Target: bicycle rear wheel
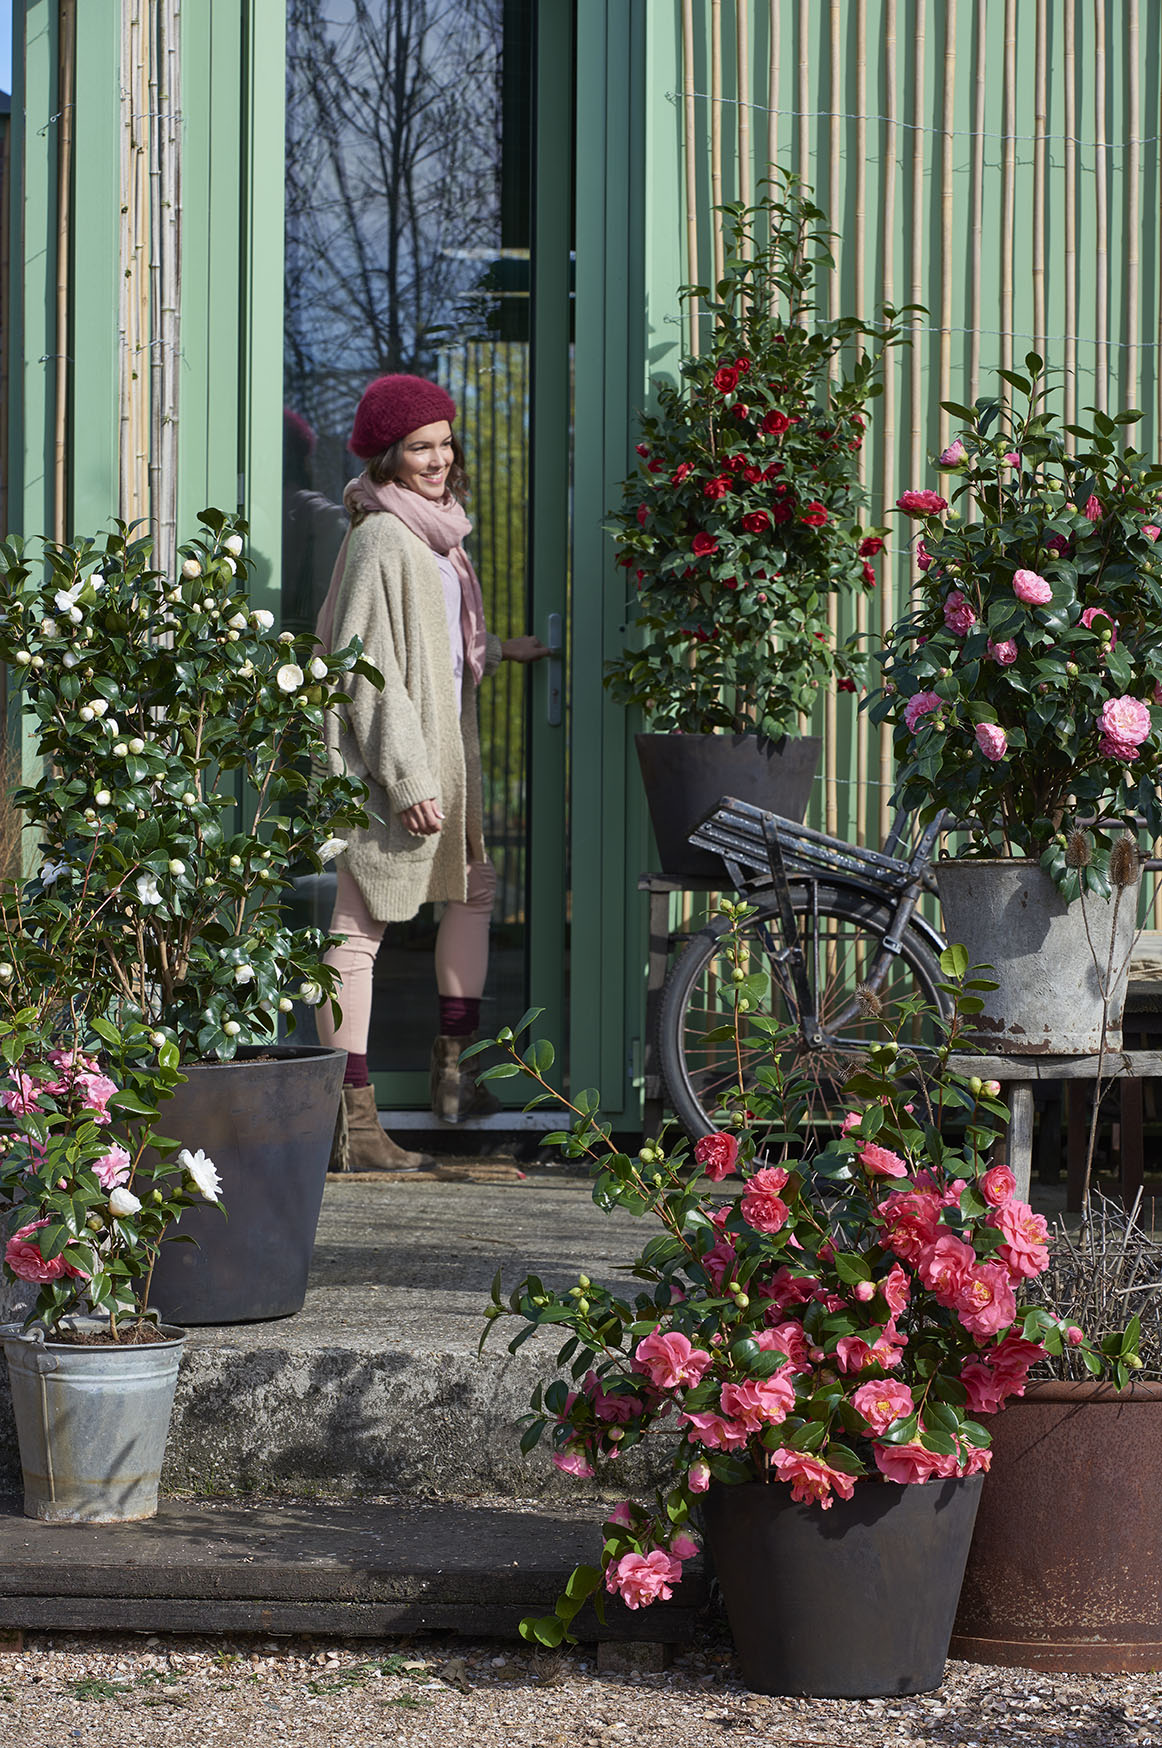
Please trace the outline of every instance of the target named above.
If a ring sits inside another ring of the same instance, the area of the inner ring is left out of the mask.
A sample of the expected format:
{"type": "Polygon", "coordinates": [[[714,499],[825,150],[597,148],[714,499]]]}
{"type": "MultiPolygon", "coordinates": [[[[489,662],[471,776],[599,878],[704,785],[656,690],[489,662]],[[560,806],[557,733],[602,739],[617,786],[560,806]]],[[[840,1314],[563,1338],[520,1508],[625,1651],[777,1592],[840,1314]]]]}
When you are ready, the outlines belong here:
{"type": "MultiPolygon", "coordinates": [[[[783,1057],[784,1068],[797,1061],[809,1077],[808,1122],[822,1127],[840,1122],[847,1107],[842,1083],[872,1042],[882,1041],[884,1033],[858,991],[870,983],[885,1010],[909,996],[918,995],[939,1012],[948,1012],[936,955],[918,928],[906,927],[898,954],[883,946],[894,916],[894,908],[858,891],[810,879],[792,884],[791,897],[824,1037],[823,1047],[810,1048],[798,1034],[783,1057]]],[[[719,1126],[718,1098],[739,1083],[734,1042],[706,1042],[706,1033],[730,1020],[733,1002],[727,944],[730,923],[722,916],[693,936],[670,970],[660,1006],[657,1043],[661,1070],[675,1116],[693,1139],[719,1126]]],[[[785,1026],[798,1029],[799,1015],[775,902],[768,896],[743,926],[743,939],[749,951],[749,970],[764,970],[770,981],[761,1012],[785,1026]]],[[[771,1058],[769,1049],[743,1045],[743,1087],[753,1084],[756,1069],[771,1058]]],[[[919,1046],[936,1043],[931,1019],[914,1021],[906,1041],[919,1046]]]]}

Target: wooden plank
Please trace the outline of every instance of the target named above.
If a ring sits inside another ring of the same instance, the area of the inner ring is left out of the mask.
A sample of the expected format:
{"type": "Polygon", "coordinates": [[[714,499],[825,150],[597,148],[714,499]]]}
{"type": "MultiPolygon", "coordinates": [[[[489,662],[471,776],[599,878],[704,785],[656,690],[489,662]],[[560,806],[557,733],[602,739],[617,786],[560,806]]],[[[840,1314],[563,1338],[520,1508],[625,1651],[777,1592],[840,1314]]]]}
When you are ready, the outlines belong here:
{"type": "Polygon", "coordinates": [[[1099,1078],[1103,1080],[1127,1077],[1146,1079],[1162,1076],[1162,1051],[1112,1051],[1102,1059],[1096,1055],[1084,1056],[1031,1055],[1027,1056],[952,1054],[948,1064],[954,1073],[1008,1082],[1091,1081],[1099,1078]]]}

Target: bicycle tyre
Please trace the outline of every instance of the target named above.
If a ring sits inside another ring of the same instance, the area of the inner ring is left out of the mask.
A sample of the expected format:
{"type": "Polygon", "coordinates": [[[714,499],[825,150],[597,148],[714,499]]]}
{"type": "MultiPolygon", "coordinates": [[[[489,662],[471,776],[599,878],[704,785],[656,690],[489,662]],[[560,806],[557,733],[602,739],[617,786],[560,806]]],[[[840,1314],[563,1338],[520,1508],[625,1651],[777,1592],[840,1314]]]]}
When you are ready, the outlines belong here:
{"type": "MultiPolygon", "coordinates": [[[[859,891],[827,882],[797,881],[789,888],[827,1043],[814,1051],[801,1041],[793,1055],[810,1069],[816,1088],[808,1106],[812,1121],[822,1124],[841,1121],[846,1106],[841,1085],[858,1054],[884,1034],[857,996],[857,988],[878,953],[894,918],[894,907],[859,891]]],[[[731,985],[717,974],[729,921],[721,916],[693,936],[669,970],[660,1006],[656,1041],[661,1072],[674,1114],[691,1139],[718,1128],[717,1095],[738,1082],[734,1049],[704,1043],[705,1032],[729,1017],[733,1005],[725,996],[731,985]]],[[[909,924],[903,933],[900,952],[888,964],[879,1000],[886,1006],[916,993],[943,1014],[950,1011],[936,954],[921,931],[909,924]]],[[[774,897],[760,899],[755,914],[744,924],[744,933],[771,979],[764,1013],[791,1027],[799,1024],[789,978],[780,971],[778,957],[782,942],[774,897]]],[[[754,1047],[744,1059],[744,1086],[748,1067],[757,1067],[770,1053],[754,1047]]]]}

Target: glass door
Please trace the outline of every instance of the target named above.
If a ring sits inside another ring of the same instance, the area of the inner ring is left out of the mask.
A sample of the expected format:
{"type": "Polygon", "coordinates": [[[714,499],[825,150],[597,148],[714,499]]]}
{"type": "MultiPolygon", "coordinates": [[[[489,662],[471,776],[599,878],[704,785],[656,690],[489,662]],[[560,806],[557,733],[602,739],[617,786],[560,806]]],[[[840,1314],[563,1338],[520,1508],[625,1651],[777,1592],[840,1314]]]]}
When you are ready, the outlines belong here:
{"type": "MultiPolygon", "coordinates": [[[[561,528],[559,577],[548,563],[543,587],[532,578],[532,423],[538,402],[532,308],[537,0],[288,0],[287,68],[282,617],[287,629],[313,628],[344,532],[343,488],[362,466],[346,449],[354,411],[366,382],[383,372],[408,372],[438,379],[454,396],[471,485],[472,555],[481,579],[489,627],[502,638],[534,630],[544,639],[563,619],[567,529],[561,528]]],[[[560,685],[560,666],[504,664],[479,692],[486,838],[498,874],[490,970],[481,1016],[483,1032],[516,1020],[530,1000],[559,1009],[545,1023],[559,1037],[565,861],[552,848],[564,833],[564,728],[548,694],[560,685]],[[556,967],[546,990],[530,990],[537,960],[556,967]],[[548,846],[534,868],[530,843],[548,846]]],[[[428,1051],[438,1023],[432,951],[438,914],[428,905],[412,922],[389,926],[377,961],[369,1059],[381,1106],[425,1105],[428,1051]]],[[[328,923],[333,876],[303,883],[320,923],[328,923]]],[[[555,326],[568,353],[567,260],[561,308],[539,326],[541,349],[555,326]]],[[[542,440],[568,450],[568,400],[548,415],[557,428],[542,440]]],[[[558,201],[569,201],[567,162],[558,201]]]]}

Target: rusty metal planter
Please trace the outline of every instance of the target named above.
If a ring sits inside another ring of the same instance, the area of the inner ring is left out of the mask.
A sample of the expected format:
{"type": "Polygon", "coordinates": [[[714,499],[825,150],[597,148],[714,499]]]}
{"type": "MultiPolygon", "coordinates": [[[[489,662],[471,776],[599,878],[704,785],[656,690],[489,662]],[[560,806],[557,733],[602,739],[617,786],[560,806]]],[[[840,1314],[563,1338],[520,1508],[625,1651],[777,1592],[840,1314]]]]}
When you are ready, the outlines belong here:
{"type": "Polygon", "coordinates": [[[1109,1384],[1074,1382],[1038,1382],[992,1421],[993,1463],[986,1480],[951,1644],[951,1656],[988,1664],[1077,1673],[1152,1671],[1162,1664],[1162,1383],[1136,1383],[1120,1394],[1109,1384]]]}

